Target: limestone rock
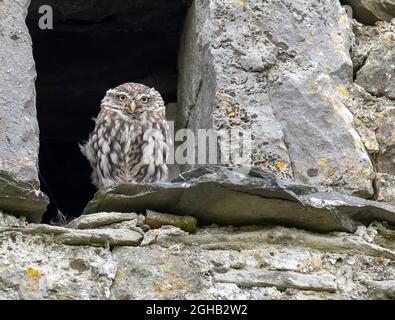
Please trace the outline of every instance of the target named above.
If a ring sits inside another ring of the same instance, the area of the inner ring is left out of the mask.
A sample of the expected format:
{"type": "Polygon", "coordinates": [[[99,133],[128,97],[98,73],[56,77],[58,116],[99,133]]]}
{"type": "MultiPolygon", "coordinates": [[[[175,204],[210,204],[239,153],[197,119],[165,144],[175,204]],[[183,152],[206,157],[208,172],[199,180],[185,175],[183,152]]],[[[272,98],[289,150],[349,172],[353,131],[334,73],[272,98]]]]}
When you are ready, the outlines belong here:
{"type": "MultiPolygon", "coordinates": [[[[386,110],[395,107],[395,103],[384,97],[379,98],[372,95],[367,92],[361,87],[355,84],[348,88],[348,93],[345,102],[346,105],[354,115],[354,125],[358,132],[367,150],[374,160],[376,160],[376,156],[380,151],[382,141],[378,142],[377,131],[382,124],[380,114],[386,110]]],[[[375,165],[376,161],[374,161],[375,165]]]]}
{"type": "Polygon", "coordinates": [[[67,227],[75,229],[91,229],[106,226],[123,222],[137,219],[137,214],[133,213],[104,212],[106,213],[98,213],[90,215],[86,215],[75,219],[68,224],[67,227]]]}
{"type": "Polygon", "coordinates": [[[389,108],[384,111],[380,113],[378,121],[379,121],[379,127],[376,134],[380,145],[380,151],[378,155],[377,160],[379,172],[384,173],[395,175],[395,105],[393,108],[389,108]]]}
{"type": "Polygon", "coordinates": [[[118,266],[117,274],[112,289],[112,297],[118,300],[140,299],[142,296],[145,299],[179,299],[196,295],[204,279],[200,277],[198,268],[194,266],[193,262],[188,255],[188,252],[181,252],[174,254],[172,250],[162,250],[159,248],[144,247],[126,248],[116,248],[113,252],[113,257],[118,266]]]}
{"type": "Polygon", "coordinates": [[[134,231],[127,228],[117,229],[118,228],[92,229],[76,230],[68,228],[46,225],[32,224],[27,226],[12,226],[0,227],[0,232],[6,233],[9,232],[18,232],[22,234],[33,235],[47,235],[51,237],[53,242],[56,243],[77,246],[81,246],[85,245],[89,246],[108,247],[112,248],[116,246],[134,246],[139,244],[143,237],[143,231],[136,228],[134,231]]]}
{"type": "Polygon", "coordinates": [[[351,6],[353,10],[353,17],[359,21],[366,24],[374,24],[375,22],[380,20],[390,22],[395,16],[395,0],[342,0],[342,3],[346,4],[351,6]]]}
{"type": "Polygon", "coordinates": [[[28,235],[17,232],[0,232],[0,283],[0,299],[34,299],[45,300],[49,299],[58,300],[81,299],[108,299],[111,285],[116,273],[116,264],[112,261],[111,253],[108,249],[85,246],[70,246],[62,244],[55,244],[50,236],[40,235],[28,235]]]}
{"type": "Polygon", "coordinates": [[[386,281],[368,281],[367,283],[372,294],[376,299],[391,299],[391,300],[395,299],[395,280],[388,280],[386,281]]]}
{"type": "Polygon", "coordinates": [[[378,201],[381,201],[391,203],[395,205],[395,175],[383,174],[378,174],[376,178],[377,198],[378,201]]]}
{"type": "Polygon", "coordinates": [[[371,222],[375,220],[386,221],[395,225],[395,207],[385,204],[336,193],[325,192],[319,192],[315,189],[307,186],[290,183],[285,183],[277,179],[271,174],[256,170],[251,171],[249,175],[244,175],[226,168],[216,166],[195,169],[182,174],[183,179],[171,183],[151,184],[126,184],[100,190],[95,196],[94,200],[90,202],[85,210],[85,214],[90,214],[99,211],[115,211],[144,213],[147,209],[179,215],[190,215],[197,218],[200,224],[245,225],[278,224],[322,232],[335,231],[355,231],[358,224],[371,222]]]}
{"type": "Polygon", "coordinates": [[[364,64],[357,74],[356,83],[363,87],[367,91],[373,95],[381,97],[384,96],[390,99],[395,99],[395,80],[394,82],[395,74],[395,32],[389,32],[382,35],[370,52],[364,64]]]}
{"type": "Polygon", "coordinates": [[[35,85],[36,71],[33,59],[31,38],[25,23],[29,1],[25,0],[17,1],[5,0],[0,3],[0,27],[1,31],[0,38],[0,130],[0,169],[15,174],[17,178],[38,187],[38,161],[39,133],[35,105],[36,98],[35,85]]]}
{"type": "Polygon", "coordinates": [[[336,292],[337,289],[336,284],[336,278],[332,275],[322,275],[318,276],[314,275],[306,275],[294,272],[280,271],[269,271],[261,272],[254,270],[253,272],[233,271],[221,274],[221,273],[214,276],[215,280],[221,283],[234,283],[241,287],[275,287],[280,290],[284,290],[288,288],[294,288],[308,290],[323,291],[336,292]]]}
{"type": "Polygon", "coordinates": [[[32,222],[40,222],[43,214],[46,210],[48,203],[48,197],[28,183],[20,181],[8,173],[0,170],[0,210],[19,216],[23,216],[32,222]]]}
{"type": "Polygon", "coordinates": [[[165,227],[149,231],[157,233],[150,243],[142,247],[137,243],[104,245],[110,236],[125,234],[108,226],[104,229],[92,229],[76,230],[68,228],[23,223],[14,217],[3,214],[0,218],[0,299],[145,299],[373,299],[393,299],[393,280],[395,276],[394,262],[395,258],[393,231],[380,224],[376,223],[353,234],[339,233],[317,234],[291,228],[273,227],[218,228],[214,226],[197,230],[195,234],[189,234],[175,227],[165,227]],[[72,238],[76,240],[72,244],[64,241],[72,238]],[[376,235],[366,240],[366,234],[376,235]],[[86,242],[90,234],[92,239],[86,242]],[[385,236],[389,241],[383,241],[385,236]]]}
{"type": "Polygon", "coordinates": [[[372,181],[374,177],[372,165],[360,137],[353,127],[353,118],[343,101],[347,86],[351,84],[353,70],[349,51],[351,43],[351,28],[345,11],[337,1],[328,1],[318,4],[315,0],[279,1],[262,2],[258,1],[211,1],[209,7],[204,0],[196,0],[192,6],[188,15],[180,56],[179,101],[178,127],[187,127],[195,131],[202,128],[227,130],[236,128],[252,134],[252,145],[253,165],[270,170],[284,178],[294,178],[299,182],[325,187],[333,187],[345,192],[368,197],[373,194],[372,181]]]}

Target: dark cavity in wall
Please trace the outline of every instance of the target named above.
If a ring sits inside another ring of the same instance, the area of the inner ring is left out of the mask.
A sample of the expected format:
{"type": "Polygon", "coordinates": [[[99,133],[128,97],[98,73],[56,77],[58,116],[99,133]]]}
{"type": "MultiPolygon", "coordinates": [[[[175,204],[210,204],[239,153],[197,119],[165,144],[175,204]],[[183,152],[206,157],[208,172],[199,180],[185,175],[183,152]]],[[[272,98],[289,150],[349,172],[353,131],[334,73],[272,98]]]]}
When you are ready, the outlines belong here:
{"type": "Polygon", "coordinates": [[[57,216],[58,210],[69,218],[79,216],[87,203],[93,196],[96,190],[90,183],[90,166],[79,150],[78,143],[85,141],[94,125],[92,118],[98,114],[101,100],[108,89],[126,82],[138,82],[153,86],[161,92],[166,103],[175,102],[177,86],[177,59],[180,36],[189,1],[149,0],[140,1],[120,0],[32,0],[27,21],[33,42],[33,50],[38,74],[37,83],[37,107],[40,130],[40,168],[42,189],[52,200],[43,222],[49,222],[57,216]],[[41,30],[38,23],[40,16],[39,7],[44,4],[52,6],[54,15],[54,30],[41,30]]]}

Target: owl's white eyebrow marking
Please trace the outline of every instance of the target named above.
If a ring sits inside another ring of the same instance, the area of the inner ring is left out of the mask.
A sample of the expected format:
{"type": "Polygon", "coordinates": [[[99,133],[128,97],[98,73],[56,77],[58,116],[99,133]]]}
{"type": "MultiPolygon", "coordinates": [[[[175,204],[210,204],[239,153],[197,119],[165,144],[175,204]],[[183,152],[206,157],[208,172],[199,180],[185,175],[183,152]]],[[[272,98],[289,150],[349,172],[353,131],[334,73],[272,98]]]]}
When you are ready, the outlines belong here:
{"type": "Polygon", "coordinates": [[[133,97],[128,94],[128,93],[121,91],[115,91],[114,93],[118,96],[123,95],[127,96],[129,99],[133,100],[133,97]]]}

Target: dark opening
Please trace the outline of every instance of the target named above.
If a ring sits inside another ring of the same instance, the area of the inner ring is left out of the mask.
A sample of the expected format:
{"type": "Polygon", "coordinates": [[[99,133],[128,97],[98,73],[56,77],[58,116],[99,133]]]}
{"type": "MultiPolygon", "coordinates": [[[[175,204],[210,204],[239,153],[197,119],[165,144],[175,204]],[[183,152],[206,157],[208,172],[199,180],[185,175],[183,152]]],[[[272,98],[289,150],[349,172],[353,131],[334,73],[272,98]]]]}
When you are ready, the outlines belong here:
{"type": "Polygon", "coordinates": [[[149,0],[141,1],[119,0],[103,1],[49,0],[44,3],[53,6],[54,17],[54,30],[41,30],[38,23],[40,18],[39,7],[44,4],[42,0],[32,0],[27,21],[32,38],[34,55],[38,74],[36,86],[38,119],[40,127],[40,168],[42,189],[52,200],[47,212],[44,216],[44,222],[49,222],[57,216],[58,210],[69,218],[79,216],[87,203],[93,196],[96,190],[90,183],[90,166],[79,150],[78,143],[85,141],[94,125],[92,118],[98,114],[101,100],[108,89],[126,82],[139,82],[154,87],[162,93],[166,103],[176,102],[177,80],[177,57],[181,30],[189,1],[149,0]]]}

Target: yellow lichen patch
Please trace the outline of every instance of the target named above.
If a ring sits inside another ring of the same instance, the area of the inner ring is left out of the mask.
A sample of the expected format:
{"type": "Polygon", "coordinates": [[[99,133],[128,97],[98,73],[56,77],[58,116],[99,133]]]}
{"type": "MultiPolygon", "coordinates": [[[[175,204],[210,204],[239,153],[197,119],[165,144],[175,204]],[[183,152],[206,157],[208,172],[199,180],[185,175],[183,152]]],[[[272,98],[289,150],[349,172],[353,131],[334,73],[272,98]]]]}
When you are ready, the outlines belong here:
{"type": "Polygon", "coordinates": [[[35,280],[39,280],[42,276],[42,272],[40,270],[32,268],[33,267],[29,267],[26,269],[26,273],[28,277],[35,280]]]}
{"type": "Polygon", "coordinates": [[[330,161],[331,160],[325,157],[321,157],[317,162],[318,165],[320,169],[324,169],[329,165],[330,161]]]}
{"type": "Polygon", "coordinates": [[[287,166],[286,162],[282,161],[279,161],[275,163],[275,166],[277,170],[284,170],[287,166]]]}
{"type": "Polygon", "coordinates": [[[248,0],[238,0],[240,4],[240,5],[245,6],[245,5],[247,1],[248,0]]]}
{"type": "MultiPolygon", "coordinates": [[[[163,293],[170,293],[182,291],[187,291],[188,287],[188,281],[179,274],[178,274],[174,265],[169,259],[161,265],[160,270],[163,277],[162,281],[155,283],[154,288],[156,292],[163,293]]],[[[168,250],[163,250],[164,254],[168,256],[169,254],[168,250]]]]}
{"type": "Polygon", "coordinates": [[[231,118],[233,118],[239,115],[239,110],[236,108],[230,108],[227,112],[228,116],[231,118]]]}
{"type": "Polygon", "coordinates": [[[186,291],[188,288],[188,284],[187,280],[182,278],[178,275],[174,273],[166,273],[166,278],[170,280],[167,282],[156,283],[154,287],[156,292],[161,293],[168,293],[182,291],[186,291]]]}
{"type": "Polygon", "coordinates": [[[349,93],[347,89],[344,85],[339,85],[338,90],[341,96],[345,97],[349,96],[349,93]]]}
{"type": "Polygon", "coordinates": [[[392,34],[390,33],[389,33],[384,36],[384,40],[389,44],[393,45],[395,42],[395,40],[392,34]]]}

